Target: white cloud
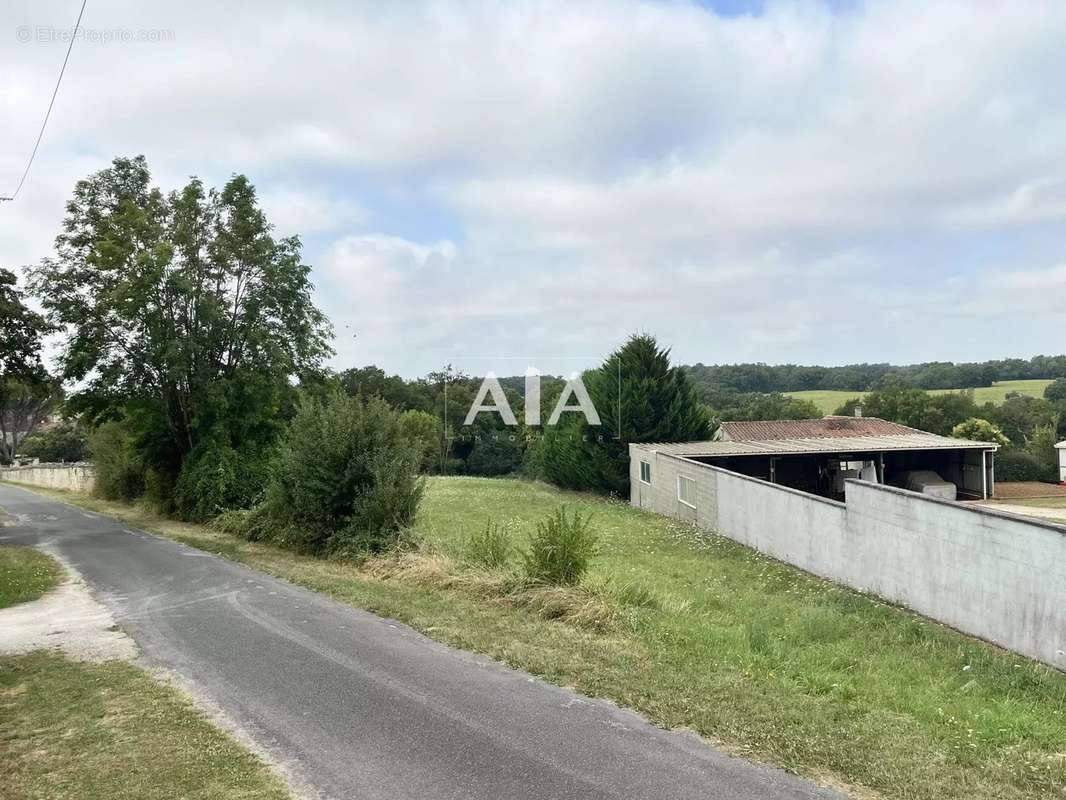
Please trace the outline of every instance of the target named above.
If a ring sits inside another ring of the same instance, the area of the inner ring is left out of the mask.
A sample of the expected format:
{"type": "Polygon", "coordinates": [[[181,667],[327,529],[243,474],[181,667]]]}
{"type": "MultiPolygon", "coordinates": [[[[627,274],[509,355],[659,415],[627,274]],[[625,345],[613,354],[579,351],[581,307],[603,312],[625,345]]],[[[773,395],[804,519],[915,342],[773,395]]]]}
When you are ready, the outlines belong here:
{"type": "Polygon", "coordinates": [[[331,198],[313,190],[308,191],[286,187],[276,187],[260,195],[260,201],[270,221],[282,235],[328,231],[344,227],[362,226],[367,220],[367,211],[355,200],[331,198]]]}
{"type": "MultiPolygon", "coordinates": [[[[1052,226],[1066,217],[1066,107],[1060,75],[1066,72],[1066,3],[872,0],[836,14],[816,0],[770,2],[762,16],[725,18],[691,2],[439,2],[224,6],[198,2],[168,7],[118,2],[86,11],[89,27],[171,28],[175,41],[153,45],[78,43],[38,160],[18,204],[0,205],[0,264],[25,263],[47,254],[72,183],[117,154],[145,153],[167,189],[195,173],[216,184],[235,171],[251,175],[278,230],[336,237],[308,253],[324,307],[359,330],[337,359],[391,359],[390,368],[419,372],[438,349],[601,353],[637,326],[663,334],[686,360],[759,359],[823,361],[921,357],[978,358],[998,346],[1022,355],[1055,347],[1051,322],[1002,307],[1003,331],[967,318],[975,292],[1024,292],[1059,286],[1052,226]],[[998,286],[981,276],[1003,265],[1031,287],[998,286]],[[448,221],[441,232],[426,220],[435,215],[448,221]]],[[[63,53],[60,45],[12,43],[0,53],[0,125],[7,135],[0,156],[0,176],[18,177],[63,53]]],[[[21,2],[8,16],[12,23],[69,25],[69,4],[21,2]]]]}

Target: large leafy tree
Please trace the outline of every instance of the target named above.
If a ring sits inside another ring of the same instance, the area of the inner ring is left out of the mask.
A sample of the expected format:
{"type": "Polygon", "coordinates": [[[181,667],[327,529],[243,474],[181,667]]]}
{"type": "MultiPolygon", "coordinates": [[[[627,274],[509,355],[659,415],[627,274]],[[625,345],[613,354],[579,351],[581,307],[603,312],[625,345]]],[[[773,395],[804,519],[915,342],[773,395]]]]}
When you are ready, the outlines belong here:
{"type": "Polygon", "coordinates": [[[212,461],[214,448],[261,451],[277,436],[279,411],[288,403],[293,379],[316,370],[329,350],[330,325],[311,300],[310,267],[302,262],[299,238],[275,238],[248,179],[237,174],[219,190],[206,188],[196,177],[179,190],[166,194],[154,186],[144,157],[116,159],[111,166],[77,183],[56,246],[57,256],[43,261],[32,272],[32,284],[53,322],[66,332],[59,359],[63,378],[82,383],[71,404],[96,419],[125,417],[148,466],[166,486],[175,481],[189,456],[212,461]]]}
{"type": "Polygon", "coordinates": [[[18,288],[16,276],[8,270],[0,269],[0,462],[10,462],[22,443],[50,414],[59,398],[59,386],[44,369],[41,359],[42,338],[50,329],[46,319],[26,305],[24,295],[18,288]]]}

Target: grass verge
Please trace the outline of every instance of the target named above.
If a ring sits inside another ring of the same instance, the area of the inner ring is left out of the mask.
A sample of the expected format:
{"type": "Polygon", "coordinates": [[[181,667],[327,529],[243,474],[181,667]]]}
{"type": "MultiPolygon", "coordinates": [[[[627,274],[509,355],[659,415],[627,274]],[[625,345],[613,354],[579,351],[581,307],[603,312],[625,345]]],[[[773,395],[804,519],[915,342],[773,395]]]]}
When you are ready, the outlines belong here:
{"type": "Polygon", "coordinates": [[[57,654],[42,651],[22,656],[0,658],[0,797],[21,800],[217,800],[282,800],[290,794],[259,760],[210,723],[177,690],[160,683],[139,668],[123,662],[93,664],[70,661],[57,654]]]}
{"type": "Polygon", "coordinates": [[[64,493],[44,492],[238,561],[410,625],[445,643],[480,652],[589,695],[610,698],[666,727],[690,728],[738,755],[760,759],[864,795],[913,800],[948,798],[1066,798],[1066,675],[972,639],[870,597],[824,582],[731,542],[619,504],[518,481],[450,478],[431,480],[416,528],[427,544],[423,553],[370,562],[362,566],[311,559],[197,526],[162,519],[144,510],[64,493]],[[602,552],[581,596],[529,598],[518,597],[505,572],[462,567],[463,544],[492,517],[521,544],[539,519],[561,504],[594,516],[602,552]],[[584,602],[597,609],[582,616],[571,613],[584,602]]]}
{"type": "Polygon", "coordinates": [[[2,546],[0,550],[0,609],[21,603],[37,599],[59,583],[62,577],[61,569],[52,558],[34,549],[26,547],[2,546]]]}

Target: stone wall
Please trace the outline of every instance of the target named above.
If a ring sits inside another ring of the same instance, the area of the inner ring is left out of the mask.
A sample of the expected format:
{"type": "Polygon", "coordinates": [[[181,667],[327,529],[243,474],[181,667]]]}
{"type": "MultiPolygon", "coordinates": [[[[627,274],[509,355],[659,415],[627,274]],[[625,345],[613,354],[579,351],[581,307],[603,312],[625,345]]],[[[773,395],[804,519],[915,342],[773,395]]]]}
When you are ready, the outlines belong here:
{"type": "Polygon", "coordinates": [[[94,485],[94,469],[92,464],[82,464],[42,464],[20,467],[0,467],[0,480],[58,489],[90,492],[94,485]]]}

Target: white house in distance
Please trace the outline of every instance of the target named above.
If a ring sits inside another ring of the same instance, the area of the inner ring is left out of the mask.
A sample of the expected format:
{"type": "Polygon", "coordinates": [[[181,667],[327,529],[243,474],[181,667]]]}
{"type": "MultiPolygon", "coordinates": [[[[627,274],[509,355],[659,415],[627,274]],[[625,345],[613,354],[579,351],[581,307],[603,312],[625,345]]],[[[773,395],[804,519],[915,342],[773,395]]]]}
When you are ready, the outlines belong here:
{"type": "Polygon", "coordinates": [[[1055,446],[1058,453],[1059,469],[1059,479],[1061,483],[1066,484],[1066,439],[1055,446]]]}

